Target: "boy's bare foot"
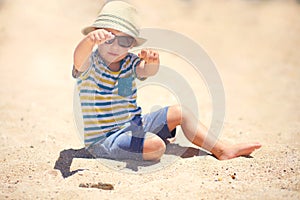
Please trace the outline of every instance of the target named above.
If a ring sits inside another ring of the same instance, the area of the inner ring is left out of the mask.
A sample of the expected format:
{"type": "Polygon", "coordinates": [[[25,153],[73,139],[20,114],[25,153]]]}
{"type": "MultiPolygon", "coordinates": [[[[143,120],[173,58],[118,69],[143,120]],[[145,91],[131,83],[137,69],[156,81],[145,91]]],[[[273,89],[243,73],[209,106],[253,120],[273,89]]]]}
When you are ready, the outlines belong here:
{"type": "Polygon", "coordinates": [[[226,160],[234,158],[241,156],[247,156],[251,154],[254,150],[259,149],[262,145],[259,143],[242,143],[240,144],[230,145],[226,147],[222,150],[216,153],[215,155],[217,159],[222,160],[226,160]]]}

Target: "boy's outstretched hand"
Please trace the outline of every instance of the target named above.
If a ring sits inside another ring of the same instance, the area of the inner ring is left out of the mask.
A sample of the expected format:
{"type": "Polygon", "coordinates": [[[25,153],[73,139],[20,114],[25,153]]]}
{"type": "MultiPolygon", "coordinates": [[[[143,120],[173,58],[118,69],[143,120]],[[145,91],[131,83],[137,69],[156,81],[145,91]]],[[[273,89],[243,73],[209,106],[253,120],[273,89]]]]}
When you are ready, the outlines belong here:
{"type": "Polygon", "coordinates": [[[159,55],[160,54],[156,51],[151,49],[142,49],[140,53],[138,53],[138,55],[141,59],[144,62],[141,62],[138,66],[136,70],[138,76],[144,78],[142,77],[147,77],[155,75],[158,71],[160,62],[159,55]]]}
{"type": "Polygon", "coordinates": [[[97,29],[95,30],[90,32],[87,36],[94,44],[101,44],[108,40],[113,39],[115,36],[110,32],[104,29],[97,29]]]}
{"type": "Polygon", "coordinates": [[[140,53],[137,55],[143,60],[144,60],[146,65],[159,65],[159,55],[157,51],[150,49],[142,49],[140,53]]]}

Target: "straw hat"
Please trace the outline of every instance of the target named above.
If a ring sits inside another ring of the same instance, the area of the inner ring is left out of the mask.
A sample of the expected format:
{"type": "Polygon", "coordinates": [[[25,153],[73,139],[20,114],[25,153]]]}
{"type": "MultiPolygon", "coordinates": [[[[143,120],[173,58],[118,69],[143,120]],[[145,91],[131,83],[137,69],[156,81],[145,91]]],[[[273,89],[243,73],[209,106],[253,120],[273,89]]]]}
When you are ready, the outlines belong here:
{"type": "Polygon", "coordinates": [[[82,33],[85,35],[92,31],[96,28],[109,28],[117,30],[127,34],[135,38],[136,42],[135,46],[137,46],[142,45],[145,41],[146,43],[146,39],[139,37],[139,32],[138,15],[136,9],[131,5],[125,2],[121,1],[111,1],[107,3],[106,3],[100,12],[97,18],[92,25],[82,29],[82,33]]]}

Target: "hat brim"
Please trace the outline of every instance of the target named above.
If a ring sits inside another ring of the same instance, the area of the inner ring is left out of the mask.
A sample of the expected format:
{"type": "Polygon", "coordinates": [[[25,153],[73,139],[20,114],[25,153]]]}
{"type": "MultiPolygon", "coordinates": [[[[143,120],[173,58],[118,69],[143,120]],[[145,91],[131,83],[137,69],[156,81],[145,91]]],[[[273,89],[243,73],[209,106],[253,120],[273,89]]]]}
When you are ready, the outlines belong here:
{"type": "MultiPolygon", "coordinates": [[[[88,27],[83,28],[81,32],[82,32],[83,35],[86,35],[91,32],[97,29],[102,28],[109,28],[113,29],[123,32],[127,34],[126,31],[120,30],[119,29],[118,27],[113,27],[111,26],[107,27],[103,26],[105,27],[88,26],[88,27]]],[[[131,35],[135,40],[136,41],[134,45],[136,48],[136,46],[140,46],[146,42],[147,40],[147,39],[139,37],[136,37],[131,35]]],[[[128,35],[130,35],[129,33],[128,35]]]]}

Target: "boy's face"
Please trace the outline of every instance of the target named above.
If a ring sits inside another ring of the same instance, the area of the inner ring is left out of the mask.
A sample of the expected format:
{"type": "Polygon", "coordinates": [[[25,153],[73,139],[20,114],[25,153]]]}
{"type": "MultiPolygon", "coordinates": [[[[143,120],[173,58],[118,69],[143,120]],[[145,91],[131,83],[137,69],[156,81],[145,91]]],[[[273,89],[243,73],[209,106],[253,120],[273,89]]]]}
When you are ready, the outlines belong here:
{"type": "MultiPolygon", "coordinates": [[[[129,47],[120,46],[118,40],[119,40],[118,36],[126,36],[130,37],[130,36],[122,32],[112,29],[105,29],[110,32],[117,37],[112,43],[107,43],[107,42],[100,45],[98,45],[99,52],[101,56],[106,62],[109,65],[120,61],[128,54],[128,50],[132,48],[134,44],[133,42],[129,47]]],[[[129,38],[127,39],[132,39],[130,38],[129,38]]]]}

